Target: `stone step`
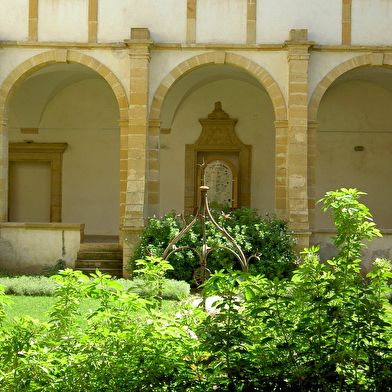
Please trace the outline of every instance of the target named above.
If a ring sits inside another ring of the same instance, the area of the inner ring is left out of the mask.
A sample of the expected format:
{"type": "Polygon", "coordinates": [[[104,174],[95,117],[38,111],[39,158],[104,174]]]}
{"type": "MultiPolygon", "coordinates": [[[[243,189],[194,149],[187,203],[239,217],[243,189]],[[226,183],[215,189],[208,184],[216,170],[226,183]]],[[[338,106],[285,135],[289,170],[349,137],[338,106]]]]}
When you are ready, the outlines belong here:
{"type": "Polygon", "coordinates": [[[93,269],[98,268],[107,268],[122,269],[122,260],[118,259],[112,260],[93,260],[87,259],[89,260],[76,260],[75,263],[75,268],[89,268],[93,269]]]}
{"type": "Polygon", "coordinates": [[[118,252],[122,252],[122,247],[120,244],[116,243],[82,243],[80,246],[80,250],[81,252],[90,251],[99,251],[118,252]]]}
{"type": "Polygon", "coordinates": [[[124,254],[120,251],[111,252],[105,251],[90,250],[88,251],[79,251],[77,255],[77,260],[122,260],[124,254]]]}
{"type": "Polygon", "coordinates": [[[101,272],[116,277],[123,277],[123,254],[121,245],[117,243],[82,243],[75,262],[75,270],[79,270],[88,275],[88,274],[95,273],[97,269],[101,272]]]}

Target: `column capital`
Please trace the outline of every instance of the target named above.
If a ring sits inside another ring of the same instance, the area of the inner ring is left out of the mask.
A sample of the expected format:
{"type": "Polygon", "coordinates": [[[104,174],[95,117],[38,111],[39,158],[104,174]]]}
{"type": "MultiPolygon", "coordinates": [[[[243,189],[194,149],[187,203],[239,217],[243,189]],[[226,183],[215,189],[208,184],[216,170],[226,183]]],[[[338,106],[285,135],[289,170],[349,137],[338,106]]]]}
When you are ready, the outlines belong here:
{"type": "Polygon", "coordinates": [[[278,120],[274,122],[275,126],[275,128],[288,128],[288,120],[278,120]]]}
{"type": "Polygon", "coordinates": [[[151,119],[153,120],[149,120],[149,127],[158,127],[160,128],[162,124],[162,121],[160,120],[155,120],[151,119]]]}
{"type": "Polygon", "coordinates": [[[118,121],[118,122],[120,126],[121,127],[125,127],[129,125],[129,118],[120,118],[118,121]]]}
{"type": "MultiPolygon", "coordinates": [[[[290,38],[284,42],[284,47],[288,49],[290,55],[303,55],[309,53],[309,48],[315,45],[315,41],[308,40],[308,29],[291,29],[290,32],[290,38]]],[[[299,59],[304,59],[303,57],[299,59]]]]}
{"type": "Polygon", "coordinates": [[[154,40],[150,40],[150,33],[148,28],[131,28],[131,38],[123,41],[130,49],[130,54],[129,52],[130,57],[137,58],[141,58],[145,57],[150,59],[149,50],[150,52],[150,47],[154,44],[154,40]]]}
{"type": "Polygon", "coordinates": [[[308,121],[308,128],[311,129],[317,129],[318,125],[318,121],[308,121]]]}

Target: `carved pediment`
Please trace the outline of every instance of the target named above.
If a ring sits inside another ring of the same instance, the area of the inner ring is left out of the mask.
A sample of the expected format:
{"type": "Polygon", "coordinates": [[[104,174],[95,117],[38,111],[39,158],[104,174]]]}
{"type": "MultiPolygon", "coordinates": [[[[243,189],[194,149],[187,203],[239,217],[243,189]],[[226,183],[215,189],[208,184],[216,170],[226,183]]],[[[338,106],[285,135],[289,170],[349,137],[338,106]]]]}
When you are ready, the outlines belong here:
{"type": "Polygon", "coordinates": [[[215,109],[204,119],[199,120],[202,126],[202,131],[198,139],[195,143],[195,145],[212,146],[236,146],[243,145],[236,134],[235,130],[235,126],[238,120],[236,119],[231,119],[228,113],[223,110],[221,102],[215,102],[215,109]]]}

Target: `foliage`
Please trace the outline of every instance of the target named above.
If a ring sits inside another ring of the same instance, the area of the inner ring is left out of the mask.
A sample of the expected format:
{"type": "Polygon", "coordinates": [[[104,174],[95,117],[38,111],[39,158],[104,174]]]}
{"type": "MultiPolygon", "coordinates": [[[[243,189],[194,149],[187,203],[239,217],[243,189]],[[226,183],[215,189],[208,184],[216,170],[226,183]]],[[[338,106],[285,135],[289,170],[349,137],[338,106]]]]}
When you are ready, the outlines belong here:
{"type": "Polygon", "coordinates": [[[66,267],[66,261],[62,259],[58,259],[54,264],[55,265],[47,265],[42,268],[42,274],[45,276],[50,276],[58,274],[60,270],[64,270],[66,267]]]}
{"type": "Polygon", "coordinates": [[[148,298],[156,304],[161,308],[163,295],[165,276],[168,271],[174,268],[165,260],[159,257],[155,256],[148,256],[146,260],[137,260],[136,265],[140,268],[134,272],[142,275],[144,279],[143,286],[147,293],[148,298]]]}
{"type": "MultiPolygon", "coordinates": [[[[252,258],[250,264],[250,273],[255,274],[263,274],[270,278],[277,277],[281,278],[290,276],[296,264],[297,256],[294,248],[296,243],[288,230],[287,223],[274,217],[268,217],[264,219],[258,215],[256,209],[241,208],[231,212],[225,209],[221,212],[216,205],[211,205],[211,212],[216,222],[225,229],[241,248],[247,259],[258,253],[258,258],[252,258]]],[[[143,232],[130,262],[130,271],[137,270],[136,260],[144,258],[148,255],[161,256],[173,238],[181,231],[183,227],[191,222],[195,218],[191,216],[185,218],[173,211],[159,219],[151,218],[148,225],[143,232]]],[[[193,272],[200,264],[200,260],[196,252],[189,248],[200,250],[202,242],[202,224],[198,220],[195,225],[177,242],[176,247],[188,246],[188,248],[174,253],[169,260],[174,269],[167,276],[179,280],[191,281],[193,272]]],[[[226,250],[218,249],[210,253],[207,262],[207,266],[211,271],[223,269],[241,270],[241,266],[233,254],[226,250]]],[[[206,223],[207,239],[207,245],[211,248],[226,246],[234,250],[230,242],[226,240],[221,232],[207,219],[206,223]]]]}
{"type": "MultiPolygon", "coordinates": [[[[202,392],[207,391],[244,392],[256,391],[347,392],[392,392],[392,327],[385,312],[386,300],[384,292],[391,277],[391,262],[377,258],[371,271],[365,278],[359,271],[359,252],[363,247],[362,240],[369,240],[380,234],[370,220],[367,208],[357,201],[361,194],[353,189],[327,193],[323,200],[326,211],[331,209],[339,232],[334,240],[339,250],[338,256],[324,264],[319,262],[316,247],[305,250],[302,263],[291,277],[281,279],[230,271],[219,270],[203,285],[203,299],[214,298],[211,309],[203,302],[198,308],[189,303],[179,304],[175,314],[164,314],[149,300],[124,289],[119,281],[97,272],[92,280],[70,270],[62,271],[55,279],[62,282],[56,293],[57,301],[51,311],[51,322],[44,324],[28,317],[16,318],[11,327],[0,327],[0,391],[96,391],[100,392],[127,391],[167,392],[172,391],[202,392]],[[86,297],[95,298],[100,305],[84,317],[84,329],[80,326],[79,307],[81,299],[86,297]]],[[[141,265],[150,282],[160,282],[168,265],[153,257],[141,265]]]]}
{"type": "Polygon", "coordinates": [[[6,295],[18,295],[41,296],[49,296],[53,294],[58,286],[57,282],[44,276],[28,276],[20,275],[22,276],[10,277],[0,277],[0,284],[4,286],[6,295]]]}
{"type": "MultiPolygon", "coordinates": [[[[5,294],[10,295],[37,296],[53,296],[57,288],[62,283],[44,276],[22,276],[8,277],[0,277],[0,285],[4,286],[5,294]]],[[[176,300],[183,298],[189,294],[190,288],[189,284],[183,281],[179,281],[164,278],[163,289],[162,295],[163,299],[176,300]]],[[[129,290],[144,296],[148,295],[145,281],[141,278],[137,278],[132,280],[126,279],[117,279],[121,284],[125,290],[129,290]]]]}

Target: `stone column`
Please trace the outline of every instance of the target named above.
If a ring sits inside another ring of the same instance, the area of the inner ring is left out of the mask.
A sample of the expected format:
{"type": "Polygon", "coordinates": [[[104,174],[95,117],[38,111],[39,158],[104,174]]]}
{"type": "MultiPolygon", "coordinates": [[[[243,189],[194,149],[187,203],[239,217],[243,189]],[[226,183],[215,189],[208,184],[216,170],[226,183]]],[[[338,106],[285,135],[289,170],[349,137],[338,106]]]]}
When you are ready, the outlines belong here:
{"type": "Polygon", "coordinates": [[[287,215],[288,209],[287,203],[288,197],[287,184],[288,186],[287,175],[287,166],[288,126],[288,121],[275,121],[275,135],[276,155],[275,162],[276,168],[275,173],[275,213],[279,219],[288,219],[287,215]]]}
{"type": "Polygon", "coordinates": [[[316,135],[318,123],[314,121],[308,123],[308,198],[309,218],[310,228],[315,228],[315,220],[316,196],[315,190],[316,180],[316,135]]]}
{"type": "Polygon", "coordinates": [[[308,71],[309,49],[315,43],[308,40],[307,30],[290,30],[290,40],[284,43],[288,51],[288,69],[289,73],[288,88],[288,129],[287,152],[287,175],[288,219],[290,227],[294,232],[298,240],[298,250],[308,246],[310,234],[309,229],[308,194],[308,92],[308,71]]]}
{"type": "Polygon", "coordinates": [[[160,179],[159,170],[159,153],[160,133],[161,121],[157,120],[150,120],[149,124],[148,145],[148,184],[147,188],[148,196],[148,217],[156,216],[159,217],[159,177],[160,179]]]}
{"type": "Polygon", "coordinates": [[[128,139],[124,142],[128,149],[127,154],[125,203],[123,224],[124,258],[124,275],[127,276],[126,268],[133,248],[138,241],[140,232],[142,231],[145,225],[147,198],[147,183],[148,119],[148,100],[149,78],[150,47],[154,41],[149,39],[149,30],[146,28],[131,28],[131,39],[124,42],[129,46],[130,66],[130,98],[128,134],[121,137],[128,139]]]}
{"type": "Polygon", "coordinates": [[[8,123],[6,118],[0,116],[0,181],[0,222],[6,222],[8,219],[8,168],[9,164],[8,149],[8,123]]]}

